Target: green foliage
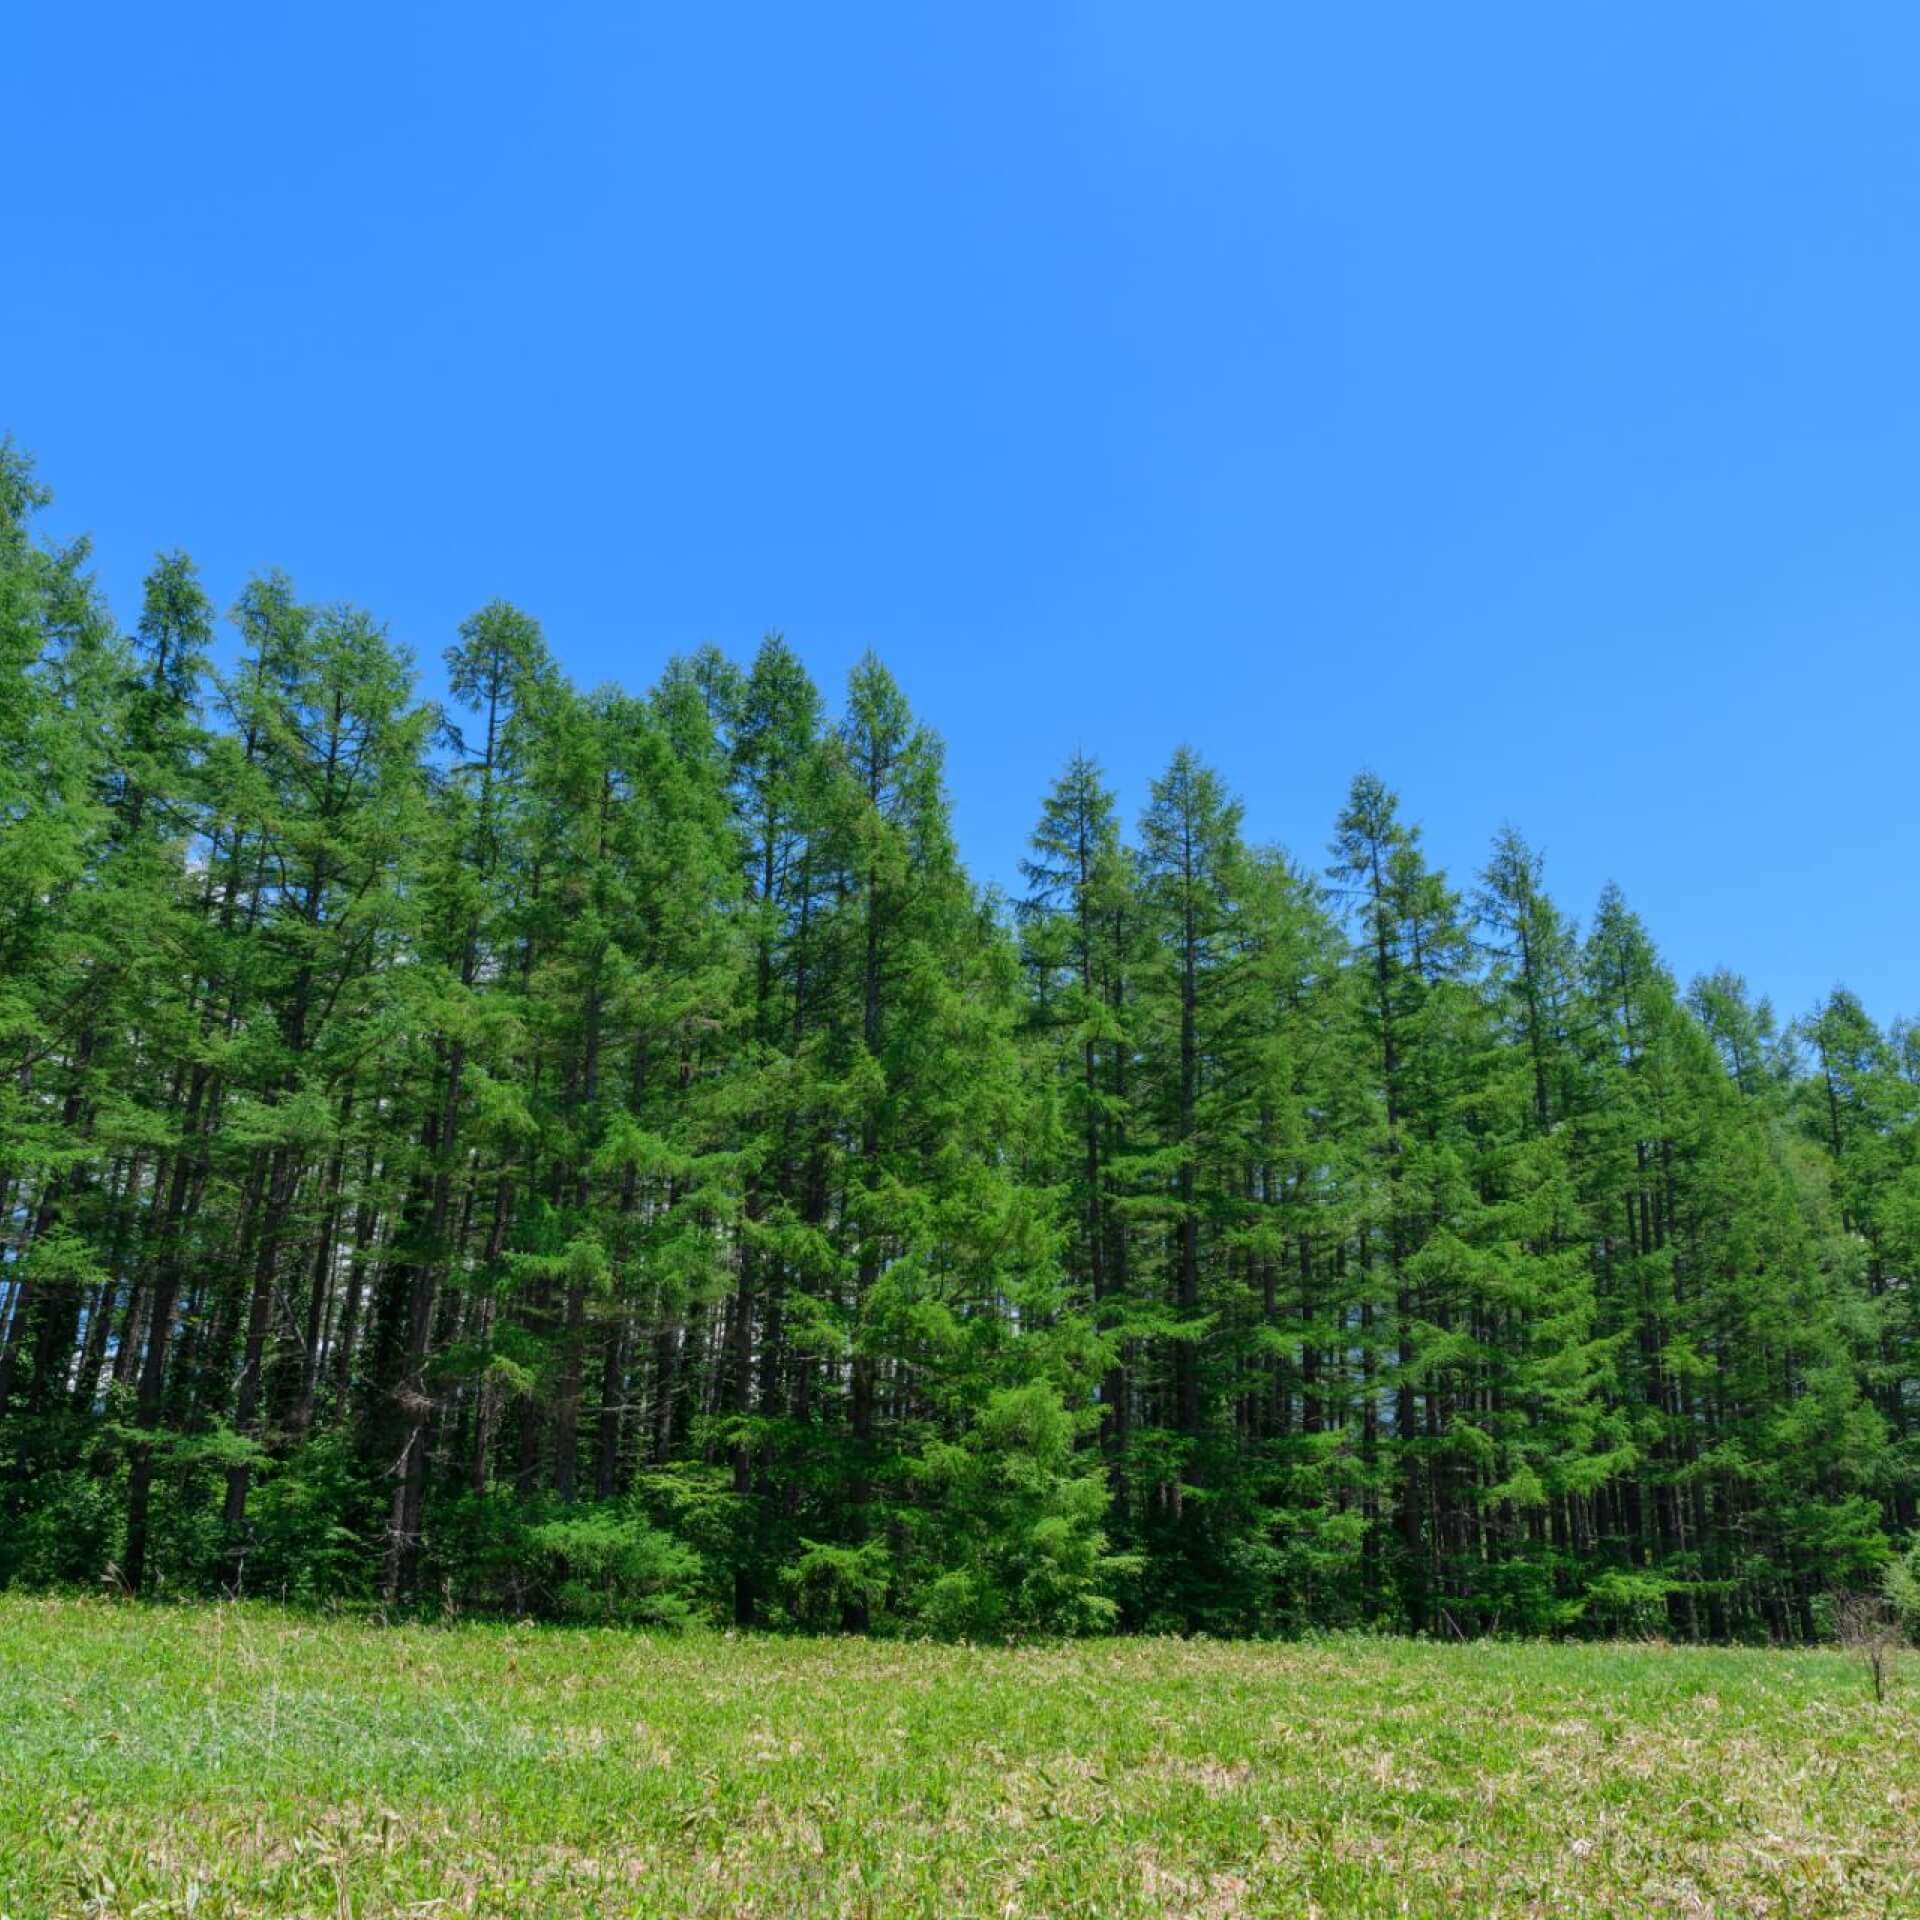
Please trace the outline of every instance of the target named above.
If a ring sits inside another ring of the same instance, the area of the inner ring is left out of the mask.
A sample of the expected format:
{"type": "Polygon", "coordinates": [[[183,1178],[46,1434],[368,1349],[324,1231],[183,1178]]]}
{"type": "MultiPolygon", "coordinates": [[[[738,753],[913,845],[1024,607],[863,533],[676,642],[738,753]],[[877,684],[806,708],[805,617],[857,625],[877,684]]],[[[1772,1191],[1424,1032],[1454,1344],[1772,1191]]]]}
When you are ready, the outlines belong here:
{"type": "Polygon", "coordinates": [[[1119,1616],[1112,1588],[1139,1567],[1136,1559],[1109,1553],[1104,1525],[1109,1495],[1096,1461],[1075,1451],[1076,1425],[1050,1381],[1039,1380],[993,1392],[960,1445],[930,1445],[916,1466],[931,1501],[918,1529],[925,1561],[912,1609],[915,1620],[940,1637],[992,1638],[1084,1633],[1110,1628],[1119,1616]]]}
{"type": "Polygon", "coordinates": [[[628,1622],[710,1620],[1010,1641],[1140,1628],[1260,1635],[1359,1625],[1442,1635],[1609,1633],[1794,1641],[1818,1637],[1828,1593],[1911,1581],[1920,1499],[1920,1029],[1880,1026],[1843,990],[1790,1026],[1725,970],[1682,990],[1617,889],[1577,937],[1533,849],[1506,829],[1467,890],[1436,868],[1386,782],[1362,773],[1337,814],[1326,870],[1252,841],[1226,779],[1178,749],[1131,830],[1094,760],[1077,753],[1042,802],[1017,902],[976,890],[956,856],[938,741],[876,657],[858,662],[836,714],[777,635],[743,668],[711,648],[666,664],[650,692],[572,689],[528,612],[493,601],[460,626],[440,708],[418,700],[411,659],[364,610],[310,603],[278,572],[248,580],[231,610],[239,656],[212,668],[213,605],[184,554],[159,555],[125,634],[92,582],[88,548],[35,535],[44,493],[11,443],[0,448],[0,1580],[628,1622]]]}
{"type": "Polygon", "coordinates": [[[265,1473],[251,1506],[245,1585],[249,1592],[308,1606],[371,1599],[373,1592],[373,1558],[367,1550],[380,1518],[377,1490],[369,1485],[348,1433],[337,1430],[320,1435],[265,1473]]]}
{"type": "Polygon", "coordinates": [[[632,1498],[565,1505],[545,1496],[531,1503],[502,1492],[468,1495],[449,1506],[436,1525],[428,1574],[437,1580],[439,1601],[458,1611],[480,1608],[550,1619],[679,1627],[698,1617],[707,1601],[707,1574],[697,1551],[657,1523],[644,1501],[632,1498]]]}
{"type": "Polygon", "coordinates": [[[697,1555],[627,1504],[602,1503],[573,1509],[529,1527],[525,1533],[539,1585],[556,1617],[658,1625],[683,1625],[693,1616],[689,1592],[700,1583],[702,1569],[697,1555]]]}
{"type": "Polygon", "coordinates": [[[1887,1601],[1909,1637],[1920,1638],[1920,1541],[1915,1541],[1904,1554],[1890,1561],[1883,1574],[1883,1591],[1887,1601]]]}
{"type": "Polygon", "coordinates": [[[798,1554],[780,1575],[794,1619],[814,1629],[838,1628],[854,1615],[870,1623],[884,1615],[894,1576],[890,1556],[882,1543],[869,1541],[853,1548],[803,1539],[798,1554]]]}

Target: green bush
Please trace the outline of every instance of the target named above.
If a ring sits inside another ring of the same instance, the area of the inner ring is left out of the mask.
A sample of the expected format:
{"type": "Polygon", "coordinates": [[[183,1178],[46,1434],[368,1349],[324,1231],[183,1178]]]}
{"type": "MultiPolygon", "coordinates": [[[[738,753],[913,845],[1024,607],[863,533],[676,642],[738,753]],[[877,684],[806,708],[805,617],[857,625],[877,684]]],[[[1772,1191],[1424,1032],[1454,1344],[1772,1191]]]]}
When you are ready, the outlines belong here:
{"type": "Polygon", "coordinates": [[[699,1555],[627,1503],[612,1502],[576,1507],[527,1529],[527,1541],[535,1557],[536,1580],[549,1609],[560,1618],[679,1626],[693,1619],[704,1571],[699,1555]]]}
{"type": "Polygon", "coordinates": [[[1920,1637],[1920,1537],[1916,1537],[1904,1553],[1889,1564],[1883,1577],[1883,1589],[1885,1597],[1908,1637],[1920,1637]]]}
{"type": "Polygon", "coordinates": [[[1112,1588],[1134,1567],[1130,1559],[1109,1552],[1104,1523],[1109,1498],[1104,1476],[1075,1452],[1076,1424],[1052,1383],[1041,1380],[992,1393],[961,1445],[933,1445],[918,1464],[921,1477],[939,1497],[939,1508],[922,1532],[928,1548],[911,1611],[920,1626],[941,1637],[994,1638],[1031,1635],[1072,1635],[1111,1629],[1119,1615],[1112,1588]]]}
{"type": "Polygon", "coordinates": [[[709,1578],[699,1553],[655,1522],[639,1499],[565,1505],[549,1494],[530,1500],[502,1488],[444,1504],[431,1514],[426,1544],[428,1575],[453,1607],[536,1615],[548,1619],[676,1626],[688,1623],[705,1610],[709,1578]]]}

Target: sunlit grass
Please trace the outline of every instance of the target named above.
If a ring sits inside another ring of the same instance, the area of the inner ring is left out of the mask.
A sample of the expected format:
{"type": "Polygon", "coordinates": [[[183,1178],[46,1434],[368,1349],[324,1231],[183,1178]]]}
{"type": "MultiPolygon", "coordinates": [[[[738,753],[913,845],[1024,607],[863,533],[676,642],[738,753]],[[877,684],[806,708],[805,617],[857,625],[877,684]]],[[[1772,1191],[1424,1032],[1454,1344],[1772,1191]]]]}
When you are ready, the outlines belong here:
{"type": "Polygon", "coordinates": [[[1863,1672],[1840,1655],[1626,1646],[1430,1645],[1347,1638],[1273,1647],[1155,1639],[1012,1651],[861,1642],[687,1637],[481,1625],[391,1629],[242,1608],[144,1609],[101,1602],[0,1598],[0,1915],[40,1916],[737,1915],[1329,1915],[1920,1915],[1920,1662],[1876,1708],[1863,1672]]]}

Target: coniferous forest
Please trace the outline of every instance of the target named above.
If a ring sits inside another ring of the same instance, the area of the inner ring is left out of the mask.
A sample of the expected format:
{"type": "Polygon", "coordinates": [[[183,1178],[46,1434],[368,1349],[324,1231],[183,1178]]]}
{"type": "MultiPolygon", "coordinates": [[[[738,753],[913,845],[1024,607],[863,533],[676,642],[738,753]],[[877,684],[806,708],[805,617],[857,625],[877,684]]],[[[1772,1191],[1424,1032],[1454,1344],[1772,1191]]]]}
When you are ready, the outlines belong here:
{"type": "Polygon", "coordinates": [[[982,892],[957,859],[936,737],[877,659],[825,691],[777,636],[742,663],[708,649],[668,663],[648,693],[571,688],[527,612],[490,603],[451,636],[440,704],[375,617],[261,574],[232,605],[236,664],[210,665],[218,610],[183,553],[158,559],[129,632],[92,581],[88,549],[41,537],[30,463],[0,456],[0,1581],[613,1620],[700,1619],[982,1637],[1129,1628],[1265,1634],[1362,1623],[1441,1635],[1555,1631],[1797,1641],[1907,1544],[1920,1490],[1920,1028],[1879,1028],[1844,990],[1785,1024],[1731,972],[1681,983],[1617,891],[1571,914],[1521,835],[1503,831],[1471,875],[1437,871],[1394,792],[1367,772],[1327,802],[1327,845],[1281,852],[1248,832],[1225,771],[1180,748],[1133,819],[1083,757],[1040,796],[1018,897],[982,892]]]}

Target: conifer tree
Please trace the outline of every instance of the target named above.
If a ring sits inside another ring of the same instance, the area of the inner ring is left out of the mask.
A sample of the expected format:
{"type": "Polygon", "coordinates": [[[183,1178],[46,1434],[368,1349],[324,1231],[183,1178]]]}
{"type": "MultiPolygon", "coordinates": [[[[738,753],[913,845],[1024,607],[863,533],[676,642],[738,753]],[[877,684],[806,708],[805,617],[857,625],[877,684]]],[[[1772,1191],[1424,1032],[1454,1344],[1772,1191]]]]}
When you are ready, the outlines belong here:
{"type": "Polygon", "coordinates": [[[219,673],[212,605],[185,555],[160,554],[124,635],[92,579],[89,548],[36,537],[43,492],[13,447],[0,447],[0,1579],[588,1618],[1012,1636],[1135,1627],[1262,1633],[1334,1625],[1808,1640],[1835,1590],[1868,1586],[1920,1518],[1920,1028],[1879,1024],[1843,989],[1788,1025],[1729,968],[1678,989],[1645,926],[1610,888],[1581,939],[1517,831],[1499,834],[1469,902],[1435,869],[1382,781],[1353,782],[1324,881],[1246,835],[1222,777],[1181,749],[1130,836],[1097,762],[1076,753],[1042,803],[1015,907],[973,886],[957,854],[937,742],[876,658],[857,666],[837,721],[777,635],[743,668],[712,647],[666,662],[651,689],[572,690],[528,614],[491,602],[447,654],[445,711],[417,703],[409,661],[367,612],[304,603],[283,574],[257,575],[232,606],[238,661],[219,673]]]}
{"type": "Polygon", "coordinates": [[[1019,914],[1031,1001],[1030,1023],[1047,1071],[1041,1090],[1050,1124],[1048,1175],[1062,1187],[1073,1239],[1068,1249],[1068,1271],[1080,1284],[1075,1304],[1091,1311],[1108,1347],[1101,1385],[1101,1439],[1121,1520],[1129,1505],[1125,1468],[1132,1388],[1125,1362],[1133,1267],[1132,1231],[1114,1169],[1127,1153],[1132,979],[1141,919],[1114,799],[1094,762],[1076,753],[1047,797],[1022,871],[1030,889],[1019,914]]]}

